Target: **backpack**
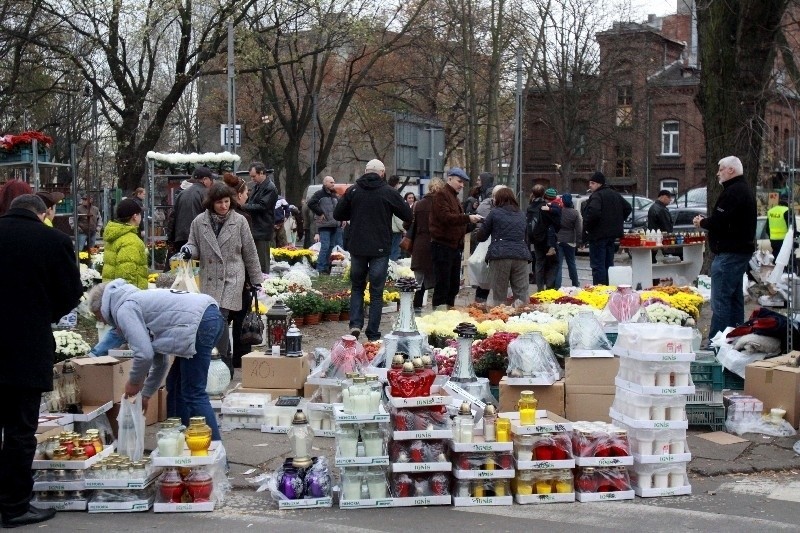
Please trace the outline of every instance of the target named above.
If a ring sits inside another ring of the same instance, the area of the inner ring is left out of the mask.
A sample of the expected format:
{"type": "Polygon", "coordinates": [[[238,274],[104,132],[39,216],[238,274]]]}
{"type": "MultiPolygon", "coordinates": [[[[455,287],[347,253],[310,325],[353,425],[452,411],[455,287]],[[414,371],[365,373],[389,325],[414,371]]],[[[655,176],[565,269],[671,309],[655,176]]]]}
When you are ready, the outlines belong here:
{"type": "Polygon", "coordinates": [[[531,242],[541,242],[545,240],[547,236],[546,225],[542,220],[541,206],[546,204],[542,203],[537,206],[531,213],[530,219],[528,222],[528,234],[531,242]]]}

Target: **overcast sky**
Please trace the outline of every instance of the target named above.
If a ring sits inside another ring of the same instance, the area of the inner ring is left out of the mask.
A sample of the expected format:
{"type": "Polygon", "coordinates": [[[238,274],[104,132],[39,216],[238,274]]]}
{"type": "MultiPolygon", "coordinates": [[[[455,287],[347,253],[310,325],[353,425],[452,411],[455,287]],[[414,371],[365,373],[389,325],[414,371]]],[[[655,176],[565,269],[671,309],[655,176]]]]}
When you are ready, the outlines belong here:
{"type": "Polygon", "coordinates": [[[640,13],[644,18],[648,14],[655,14],[659,16],[670,14],[674,14],[677,10],[677,0],[631,0],[631,5],[636,12],[640,13]]]}

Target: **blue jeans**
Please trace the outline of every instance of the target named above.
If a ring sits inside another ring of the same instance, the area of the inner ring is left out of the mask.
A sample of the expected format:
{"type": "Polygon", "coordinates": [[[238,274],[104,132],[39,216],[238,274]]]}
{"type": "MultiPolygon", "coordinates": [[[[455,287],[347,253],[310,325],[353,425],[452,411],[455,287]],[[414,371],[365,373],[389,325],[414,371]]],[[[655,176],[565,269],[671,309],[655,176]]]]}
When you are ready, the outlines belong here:
{"type": "Polygon", "coordinates": [[[614,246],[615,238],[600,239],[589,241],[589,255],[593,284],[596,285],[600,284],[604,285],[608,285],[608,268],[614,265],[614,246]]]}
{"type": "Polygon", "coordinates": [[[403,233],[397,232],[393,232],[392,235],[391,245],[390,260],[397,261],[400,257],[400,249],[399,244],[402,239],[403,233]]]}
{"type": "Polygon", "coordinates": [[[90,352],[89,356],[94,357],[103,356],[107,355],[109,350],[117,348],[127,341],[119,334],[115,327],[107,332],[94,348],[90,352]]]}
{"type": "Polygon", "coordinates": [[[79,251],[83,250],[85,246],[91,247],[95,246],[96,242],[96,232],[92,232],[92,233],[88,235],[78,231],[78,238],[77,242],[79,251]]]}
{"type": "Polygon", "coordinates": [[[342,248],[344,248],[344,230],[340,225],[336,230],[335,237],[334,246],[338,246],[342,248]]]}
{"type": "Polygon", "coordinates": [[[711,304],[713,313],[709,331],[709,338],[713,337],[718,331],[722,331],[729,326],[734,327],[744,323],[743,277],[746,272],[751,255],[736,253],[720,253],[714,257],[711,267],[711,304]]]}
{"type": "Polygon", "coordinates": [[[389,256],[373,257],[352,255],[351,260],[350,276],[351,282],[350,315],[350,328],[363,328],[364,322],[364,293],[368,277],[370,286],[370,300],[368,320],[366,335],[368,340],[373,341],[381,338],[380,330],[381,316],[383,304],[382,299],[387,275],[389,256]]]}
{"type": "Polygon", "coordinates": [[[337,233],[336,228],[319,228],[318,232],[320,245],[320,250],[317,261],[317,271],[321,273],[324,272],[328,272],[330,268],[330,255],[334,245],[337,233]]]}
{"type": "Polygon", "coordinates": [[[195,347],[196,352],[193,358],[175,357],[166,380],[168,417],[180,416],[184,425],[188,427],[190,416],[203,416],[212,431],[212,440],[222,440],[217,423],[216,416],[211,406],[206,390],[207,380],[212,350],[223,333],[226,323],[218,307],[213,305],[207,308],[201,320],[197,331],[195,347]]]}
{"type": "Polygon", "coordinates": [[[579,287],[579,281],[576,263],[576,248],[567,243],[558,243],[557,250],[558,254],[557,259],[558,264],[557,267],[555,281],[555,287],[558,288],[562,286],[562,273],[563,261],[566,260],[568,272],[571,282],[574,287],[579,287]]]}

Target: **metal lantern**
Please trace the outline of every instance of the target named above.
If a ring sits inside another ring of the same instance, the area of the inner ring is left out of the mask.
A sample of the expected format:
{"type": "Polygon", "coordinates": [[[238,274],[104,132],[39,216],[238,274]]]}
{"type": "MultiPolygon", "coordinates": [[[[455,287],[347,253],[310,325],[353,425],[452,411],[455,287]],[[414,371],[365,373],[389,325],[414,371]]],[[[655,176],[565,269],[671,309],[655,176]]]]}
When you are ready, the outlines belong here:
{"type": "Polygon", "coordinates": [[[314,434],[308,423],[307,417],[302,410],[298,409],[293,417],[292,424],[287,434],[293,455],[292,465],[297,468],[309,468],[312,464],[311,450],[314,438],[314,434]]]}
{"type": "Polygon", "coordinates": [[[275,303],[266,313],[266,320],[267,344],[269,347],[276,346],[280,346],[280,351],[281,355],[287,355],[286,342],[286,335],[291,325],[292,311],[284,305],[283,301],[279,299],[275,303]]]}
{"type": "Polygon", "coordinates": [[[290,357],[299,357],[303,355],[302,350],[302,334],[293,321],[291,321],[290,327],[286,335],[286,355],[290,357]]]}
{"type": "Polygon", "coordinates": [[[77,379],[74,366],[70,360],[64,362],[62,368],[61,393],[63,405],[67,413],[81,413],[81,391],[77,379]]]}

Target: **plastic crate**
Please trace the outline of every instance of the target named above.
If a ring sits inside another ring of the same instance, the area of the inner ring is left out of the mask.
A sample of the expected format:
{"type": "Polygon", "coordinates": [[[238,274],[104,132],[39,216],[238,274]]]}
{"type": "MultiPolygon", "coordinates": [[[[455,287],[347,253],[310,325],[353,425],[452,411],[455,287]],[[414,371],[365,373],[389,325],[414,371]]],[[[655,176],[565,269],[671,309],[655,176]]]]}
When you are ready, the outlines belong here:
{"type": "Polygon", "coordinates": [[[716,431],[724,431],[725,427],[725,409],[724,405],[705,404],[687,404],[686,409],[687,419],[690,426],[707,426],[716,431]]]}
{"type": "Polygon", "coordinates": [[[714,391],[721,391],[724,387],[723,368],[721,364],[715,360],[707,360],[703,361],[695,361],[691,363],[690,370],[692,380],[696,386],[700,385],[709,387],[714,391]]]}
{"type": "Polygon", "coordinates": [[[695,394],[687,395],[687,404],[722,404],[723,400],[723,390],[715,390],[707,385],[696,385],[695,394]]]}
{"type": "Polygon", "coordinates": [[[735,373],[723,368],[723,388],[733,390],[744,390],[744,386],[745,380],[735,373]]]}

